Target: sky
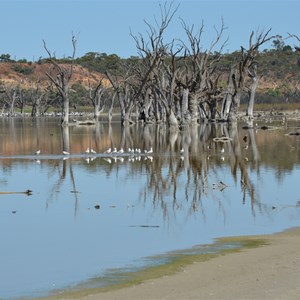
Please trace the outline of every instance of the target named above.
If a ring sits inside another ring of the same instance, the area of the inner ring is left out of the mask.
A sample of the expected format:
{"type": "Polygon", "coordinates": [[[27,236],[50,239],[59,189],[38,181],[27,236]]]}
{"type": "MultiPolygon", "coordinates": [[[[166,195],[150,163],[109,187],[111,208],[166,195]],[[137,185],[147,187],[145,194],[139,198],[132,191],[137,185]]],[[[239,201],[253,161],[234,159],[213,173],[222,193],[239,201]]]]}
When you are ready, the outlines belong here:
{"type": "MultiPolygon", "coordinates": [[[[72,33],[77,37],[76,57],[80,57],[89,52],[116,54],[123,58],[138,55],[135,43],[130,33],[146,36],[147,28],[145,20],[155,26],[155,19],[160,20],[160,5],[165,1],[141,0],[130,1],[126,0],[96,0],[92,1],[86,0],[39,0],[32,1],[22,0],[16,1],[12,0],[6,1],[0,0],[0,54],[10,54],[13,59],[25,59],[35,61],[42,57],[48,57],[43,45],[44,39],[48,49],[59,58],[71,56],[72,52],[72,33]]],[[[204,50],[209,48],[215,37],[215,28],[220,28],[222,18],[226,28],[222,42],[229,38],[223,51],[228,52],[239,50],[241,46],[247,47],[251,31],[259,32],[271,29],[270,35],[278,35],[287,36],[287,32],[300,36],[300,0],[289,1],[269,0],[241,0],[237,1],[215,0],[183,0],[179,1],[173,0],[173,7],[180,5],[165,33],[165,41],[177,40],[185,40],[185,34],[180,21],[182,19],[190,26],[194,25],[195,29],[199,28],[203,21],[204,29],[201,43],[204,50]]],[[[292,46],[300,44],[296,39],[289,39],[284,42],[292,46]]],[[[266,46],[271,48],[272,44],[266,46]]],[[[214,48],[218,51],[219,47],[214,48]]]]}

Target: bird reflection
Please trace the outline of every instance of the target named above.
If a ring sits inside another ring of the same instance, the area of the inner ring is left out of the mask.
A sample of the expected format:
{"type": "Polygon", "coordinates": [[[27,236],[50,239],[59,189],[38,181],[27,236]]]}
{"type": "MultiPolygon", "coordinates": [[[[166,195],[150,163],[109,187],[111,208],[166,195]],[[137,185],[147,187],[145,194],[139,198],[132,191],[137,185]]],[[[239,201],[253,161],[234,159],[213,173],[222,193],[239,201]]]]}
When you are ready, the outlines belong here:
{"type": "Polygon", "coordinates": [[[103,158],[103,160],[104,160],[110,164],[112,163],[110,162],[112,162],[110,158],[103,158]]]}

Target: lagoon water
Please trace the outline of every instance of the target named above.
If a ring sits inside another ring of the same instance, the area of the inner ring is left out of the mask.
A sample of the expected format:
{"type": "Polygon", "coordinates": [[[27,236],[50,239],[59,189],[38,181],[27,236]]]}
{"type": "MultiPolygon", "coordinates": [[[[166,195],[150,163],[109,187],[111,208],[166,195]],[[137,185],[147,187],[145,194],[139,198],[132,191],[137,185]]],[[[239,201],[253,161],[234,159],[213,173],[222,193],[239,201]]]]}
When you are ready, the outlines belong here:
{"type": "Polygon", "coordinates": [[[117,121],[110,126],[104,122],[94,126],[71,126],[66,130],[62,130],[57,119],[24,119],[0,119],[0,236],[1,240],[0,257],[0,299],[32,298],[46,295],[57,290],[87,285],[100,286],[118,279],[118,272],[122,270],[133,270],[157,263],[154,257],[172,252],[212,243],[217,237],[274,233],[300,224],[300,196],[299,192],[300,164],[300,137],[285,135],[290,129],[260,130],[261,122],[254,129],[244,130],[241,123],[237,127],[224,124],[201,125],[178,132],[171,132],[162,125],[136,125],[123,129],[117,121]],[[124,148],[126,153],[117,155],[106,155],[102,153],[109,147],[124,148]],[[129,148],[154,149],[152,154],[127,154],[129,148]],[[88,146],[97,151],[96,155],[83,153],[88,146]],[[222,142],[215,139],[224,136],[230,137],[230,141],[222,142]],[[62,155],[63,150],[69,151],[71,155],[62,155]],[[31,195],[20,193],[30,189],[31,195]],[[40,155],[33,154],[40,149],[40,155]]]}

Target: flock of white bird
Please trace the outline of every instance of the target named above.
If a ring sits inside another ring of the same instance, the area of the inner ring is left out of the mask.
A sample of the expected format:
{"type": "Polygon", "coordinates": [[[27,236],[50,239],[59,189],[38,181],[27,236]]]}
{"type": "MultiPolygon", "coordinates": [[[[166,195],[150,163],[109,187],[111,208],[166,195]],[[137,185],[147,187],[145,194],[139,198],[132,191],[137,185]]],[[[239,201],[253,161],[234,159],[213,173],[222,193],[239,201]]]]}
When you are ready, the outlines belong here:
{"type": "MultiPolygon", "coordinates": [[[[127,154],[140,154],[144,152],[146,154],[151,154],[153,153],[153,149],[152,146],[149,150],[145,150],[143,151],[139,148],[128,148],[127,154]]],[[[120,150],[116,150],[118,149],[114,147],[112,150],[112,148],[108,148],[105,152],[104,150],[104,154],[109,154],[113,155],[126,153],[123,148],[120,148],[120,150]]]]}
{"type": "MultiPolygon", "coordinates": [[[[112,148],[108,148],[107,150],[103,152],[103,154],[116,155],[129,154],[134,155],[147,154],[151,154],[153,153],[153,149],[152,147],[148,150],[143,150],[143,151],[139,148],[128,148],[127,152],[121,147],[118,151],[116,147],[112,148]]],[[[97,154],[97,152],[93,149],[88,147],[84,152],[86,154],[97,154]]],[[[70,153],[66,151],[62,151],[62,154],[65,155],[70,155],[70,153]]],[[[35,153],[35,155],[39,155],[41,154],[41,150],[37,150],[35,153]]],[[[225,152],[225,148],[221,148],[220,153],[224,153],[225,152]]],[[[185,152],[183,147],[182,149],[181,147],[180,154],[182,154],[185,152]]],[[[209,145],[206,149],[211,150],[211,148],[209,145]]],[[[243,148],[246,149],[248,148],[248,144],[247,146],[243,148]]]]}
{"type": "MultiPolygon", "coordinates": [[[[127,154],[140,154],[144,153],[147,154],[151,154],[153,153],[153,149],[152,147],[148,150],[145,150],[143,151],[139,148],[132,149],[134,148],[128,148],[127,154]]],[[[112,150],[112,148],[108,148],[107,150],[102,153],[107,154],[115,155],[120,154],[126,154],[126,151],[122,148],[119,149],[121,150],[116,150],[118,149],[114,147],[112,150]]],[[[97,154],[97,152],[93,149],[88,147],[84,152],[86,154],[97,154]]],[[[66,151],[62,151],[62,154],[65,155],[70,155],[70,153],[66,151]]],[[[41,150],[37,150],[35,153],[35,155],[39,155],[41,154],[41,150]]]]}
{"type": "MultiPolygon", "coordinates": [[[[102,158],[109,163],[113,162],[111,161],[118,162],[116,161],[124,162],[125,157],[127,157],[129,162],[139,161],[143,158],[145,160],[149,160],[152,162],[153,158],[152,154],[153,150],[152,146],[149,150],[142,150],[139,148],[128,148],[126,152],[122,146],[119,150],[115,147],[109,148],[102,153],[106,156],[102,158]]],[[[94,160],[96,157],[95,155],[98,153],[93,149],[89,147],[82,153],[88,155],[86,159],[89,162],[94,160]]],[[[181,147],[180,151],[181,157],[180,155],[181,160],[184,160],[184,155],[185,149],[181,147]]],[[[222,147],[220,151],[221,157],[221,161],[225,159],[223,155],[226,150],[222,147]]],[[[62,154],[67,158],[70,153],[66,151],[62,151],[62,154]]],[[[41,150],[35,151],[35,155],[41,155],[41,150]]],[[[212,147],[208,146],[207,148],[209,152],[212,147]]],[[[210,160],[210,154],[207,159],[210,160]]]]}

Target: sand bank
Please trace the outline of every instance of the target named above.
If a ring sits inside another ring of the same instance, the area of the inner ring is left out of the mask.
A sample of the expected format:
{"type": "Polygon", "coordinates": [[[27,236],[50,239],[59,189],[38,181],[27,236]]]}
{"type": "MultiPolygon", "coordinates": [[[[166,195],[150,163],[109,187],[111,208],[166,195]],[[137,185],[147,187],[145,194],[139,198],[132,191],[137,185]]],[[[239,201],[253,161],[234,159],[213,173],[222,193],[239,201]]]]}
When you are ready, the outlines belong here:
{"type": "MultiPolygon", "coordinates": [[[[197,262],[186,266],[182,270],[171,276],[165,276],[156,279],[148,280],[140,284],[116,290],[105,292],[91,292],[92,294],[83,296],[78,294],[75,296],[83,300],[105,300],[118,299],[122,300],[165,299],[255,299],[300,299],[300,229],[295,229],[268,236],[257,237],[264,239],[268,244],[257,248],[245,249],[239,252],[225,254],[202,262],[197,262]]],[[[65,294],[63,298],[67,298],[65,294]]],[[[71,298],[75,298],[74,294],[71,298]]]]}

